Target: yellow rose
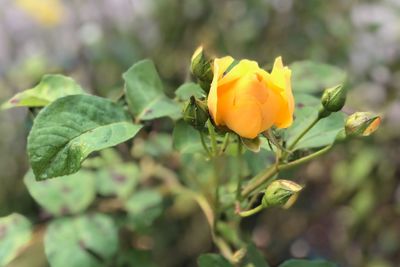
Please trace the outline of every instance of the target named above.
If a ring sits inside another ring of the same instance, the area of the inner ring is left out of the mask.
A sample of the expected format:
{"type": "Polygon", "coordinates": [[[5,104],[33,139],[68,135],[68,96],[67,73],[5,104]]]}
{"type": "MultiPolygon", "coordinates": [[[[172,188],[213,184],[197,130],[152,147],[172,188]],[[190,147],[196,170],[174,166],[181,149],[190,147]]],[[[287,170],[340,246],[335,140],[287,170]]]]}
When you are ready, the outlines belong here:
{"type": "Polygon", "coordinates": [[[214,60],[213,71],[213,78],[208,99],[208,105],[209,111],[214,121],[217,126],[226,126],[239,135],[246,138],[255,138],[259,133],[263,132],[274,125],[279,128],[286,128],[290,126],[293,120],[294,102],[291,86],[291,70],[283,65],[281,57],[276,58],[272,72],[269,73],[259,67],[256,61],[242,60],[232,68],[231,65],[234,61],[233,57],[228,57],[218,58],[214,60]]]}

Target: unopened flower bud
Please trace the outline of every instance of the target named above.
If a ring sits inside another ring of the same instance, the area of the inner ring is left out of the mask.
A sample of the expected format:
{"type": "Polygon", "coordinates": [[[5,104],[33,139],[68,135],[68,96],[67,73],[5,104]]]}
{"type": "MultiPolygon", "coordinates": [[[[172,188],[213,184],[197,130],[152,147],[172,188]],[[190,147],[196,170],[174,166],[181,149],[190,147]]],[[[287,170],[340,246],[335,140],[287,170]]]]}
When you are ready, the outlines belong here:
{"type": "Polygon", "coordinates": [[[326,89],[323,94],[321,100],[323,107],[328,111],[332,112],[336,112],[342,109],[344,105],[346,100],[346,96],[347,92],[346,91],[342,85],[339,85],[334,87],[326,89]]]}
{"type": "Polygon", "coordinates": [[[192,56],[191,61],[191,71],[193,75],[197,78],[200,86],[207,92],[208,92],[213,78],[213,73],[211,64],[211,60],[207,58],[208,57],[204,54],[203,47],[201,46],[197,48],[192,56]]]}
{"type": "Polygon", "coordinates": [[[377,116],[370,112],[357,112],[348,117],[348,118],[345,125],[345,131],[347,136],[351,136],[355,137],[360,136],[368,136],[372,133],[379,127],[381,121],[381,117],[377,116]]]}
{"type": "Polygon", "coordinates": [[[206,104],[196,99],[193,95],[187,102],[184,107],[183,112],[183,117],[184,121],[191,125],[195,128],[199,130],[203,129],[205,125],[205,124],[209,118],[209,114],[208,111],[206,104]]]}
{"type": "Polygon", "coordinates": [[[265,192],[262,200],[262,204],[264,208],[275,206],[283,206],[288,203],[291,198],[296,196],[298,192],[302,191],[302,186],[301,186],[294,182],[287,180],[276,180],[270,184],[267,188],[265,192]]]}

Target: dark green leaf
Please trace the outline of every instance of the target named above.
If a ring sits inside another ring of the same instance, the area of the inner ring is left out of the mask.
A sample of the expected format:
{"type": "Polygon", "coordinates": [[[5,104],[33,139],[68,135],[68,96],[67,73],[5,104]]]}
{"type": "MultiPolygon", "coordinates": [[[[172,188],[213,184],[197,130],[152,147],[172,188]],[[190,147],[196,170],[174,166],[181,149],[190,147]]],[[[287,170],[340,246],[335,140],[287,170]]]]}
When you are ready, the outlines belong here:
{"type": "Polygon", "coordinates": [[[86,209],[91,204],[95,197],[95,179],[94,174],[86,170],[82,170],[72,175],[65,176],[60,179],[55,179],[37,182],[31,170],[24,176],[24,182],[27,187],[30,194],[37,202],[49,212],[54,215],[76,214],[86,209]]]}
{"type": "Polygon", "coordinates": [[[45,106],[59,98],[69,95],[84,94],[84,90],[72,79],[58,74],[52,75],[44,75],[38,85],[31,89],[26,90],[17,94],[10,99],[1,106],[1,109],[5,109],[24,106],[29,107],[41,107],[45,106]]]}
{"type": "Polygon", "coordinates": [[[233,267],[227,260],[220,255],[216,254],[212,254],[210,253],[208,254],[204,254],[199,257],[197,262],[198,262],[199,267],[233,267]]]}
{"type": "Polygon", "coordinates": [[[32,233],[31,232],[31,224],[24,216],[14,213],[8,216],[0,218],[0,266],[4,266],[14,259],[18,254],[21,249],[30,241],[32,233]]]}
{"type": "Polygon", "coordinates": [[[336,267],[337,265],[333,263],[322,260],[312,260],[314,261],[308,260],[301,260],[294,259],[286,261],[280,265],[278,266],[281,267],[336,267]]]}
{"type": "Polygon", "coordinates": [[[175,102],[167,97],[164,93],[162,83],[153,62],[149,60],[144,60],[134,64],[130,69],[123,74],[123,78],[125,81],[125,88],[127,100],[130,110],[135,117],[137,121],[144,120],[149,120],[166,116],[169,116],[174,119],[179,117],[181,112],[181,107],[175,102]]]}
{"type": "Polygon", "coordinates": [[[128,115],[123,108],[108,100],[99,97],[86,95],[75,95],[61,98],[52,103],[40,112],[34,122],[32,129],[28,138],[28,152],[31,165],[35,175],[36,179],[41,180],[74,173],[80,169],[81,163],[91,152],[96,151],[119,144],[133,137],[141,129],[142,125],[132,124],[128,115]]]}
{"type": "Polygon", "coordinates": [[[300,62],[295,62],[290,65],[292,72],[292,86],[294,92],[304,92],[311,93],[320,92],[327,88],[341,84],[345,81],[346,77],[346,73],[340,69],[336,67],[326,64],[309,61],[298,61],[300,62]]]}
{"type": "Polygon", "coordinates": [[[185,122],[181,120],[176,123],[173,133],[173,145],[175,149],[182,153],[193,153],[202,152],[203,148],[201,144],[200,133],[191,126],[185,122]]]}
{"type": "Polygon", "coordinates": [[[44,239],[45,248],[45,252],[51,266],[54,267],[91,267],[110,266],[106,265],[115,254],[118,248],[118,236],[117,229],[114,223],[108,216],[101,214],[92,214],[88,215],[83,215],[76,217],[69,217],[58,219],[52,221],[46,231],[44,239]]]}
{"type": "Polygon", "coordinates": [[[201,98],[205,97],[205,93],[201,87],[197,84],[193,83],[189,82],[191,83],[186,83],[182,85],[175,91],[175,95],[177,96],[179,100],[184,101],[185,101],[189,100],[191,96],[194,96],[196,98],[201,98]]]}

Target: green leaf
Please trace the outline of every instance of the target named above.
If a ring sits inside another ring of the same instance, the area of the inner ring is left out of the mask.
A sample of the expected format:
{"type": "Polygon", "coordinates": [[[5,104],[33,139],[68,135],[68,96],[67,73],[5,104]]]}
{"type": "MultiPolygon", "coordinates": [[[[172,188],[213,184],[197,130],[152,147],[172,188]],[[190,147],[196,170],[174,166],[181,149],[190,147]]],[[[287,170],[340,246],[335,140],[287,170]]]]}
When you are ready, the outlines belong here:
{"type": "Polygon", "coordinates": [[[162,203],[162,197],[158,191],[152,190],[143,190],[135,193],[126,201],[125,206],[129,216],[129,219],[135,229],[142,229],[150,226],[156,218],[160,216],[163,210],[162,203]]]}
{"type": "MultiPolygon", "coordinates": [[[[330,116],[319,121],[298,143],[295,147],[296,149],[315,148],[325,146],[333,143],[339,131],[343,129],[345,121],[345,115],[341,112],[331,113],[330,116]]],[[[320,100],[309,95],[297,94],[295,98],[296,102],[295,117],[294,122],[291,127],[286,130],[288,144],[291,144],[304,129],[318,116],[318,112],[320,105],[320,100]]]]}
{"type": "Polygon", "coordinates": [[[295,62],[290,65],[290,69],[292,70],[292,86],[294,92],[304,92],[311,93],[320,92],[327,88],[340,84],[344,82],[346,78],[346,73],[342,70],[336,67],[326,64],[309,61],[298,61],[300,62],[295,62]]]}
{"type": "Polygon", "coordinates": [[[113,257],[117,251],[118,247],[118,231],[113,221],[108,216],[101,214],[91,214],[74,217],[66,217],[52,221],[46,231],[44,239],[45,248],[45,252],[49,262],[52,267],[87,267],[108,266],[109,262],[113,257]]]}
{"type": "Polygon", "coordinates": [[[44,75],[38,85],[31,89],[26,90],[17,94],[10,99],[6,102],[2,104],[1,109],[7,109],[15,107],[19,107],[23,106],[30,107],[41,107],[45,106],[59,98],[69,95],[85,94],[84,90],[71,78],[58,74],[54,74],[52,75],[44,75]]]}
{"type": "Polygon", "coordinates": [[[31,224],[24,216],[14,213],[8,216],[0,218],[0,266],[4,266],[14,259],[25,245],[30,241],[32,233],[31,224]]]}
{"type": "Polygon", "coordinates": [[[100,169],[96,174],[96,184],[98,193],[103,196],[117,196],[121,198],[127,198],[134,189],[139,179],[139,170],[137,166],[133,163],[127,164],[119,164],[115,165],[105,168],[100,169]]]}
{"type": "Polygon", "coordinates": [[[233,267],[233,265],[232,265],[223,257],[221,255],[208,253],[209,254],[204,254],[199,257],[197,261],[199,267],[233,267]]]}
{"type": "Polygon", "coordinates": [[[72,175],[65,176],[60,179],[55,179],[37,182],[31,170],[24,176],[24,182],[27,187],[30,194],[40,205],[53,215],[59,216],[69,214],[75,214],[85,210],[92,202],[95,197],[95,177],[93,173],[85,170],[82,170],[72,175]]]}
{"type": "Polygon", "coordinates": [[[82,162],[90,153],[119,144],[135,136],[142,126],[130,122],[129,115],[125,112],[123,108],[108,100],[99,97],[86,95],[75,95],[61,98],[52,103],[41,111],[36,118],[28,138],[28,154],[33,171],[37,180],[41,180],[71,174],[77,172],[80,168],[82,162]]]}
{"type": "Polygon", "coordinates": [[[179,98],[178,99],[182,101],[186,101],[190,99],[191,96],[194,96],[196,98],[201,98],[205,97],[205,93],[201,87],[200,86],[200,85],[190,82],[188,83],[183,84],[175,91],[175,95],[179,98]]]}
{"type": "Polygon", "coordinates": [[[269,267],[268,263],[267,263],[262,255],[258,250],[254,244],[249,244],[247,247],[247,251],[245,261],[252,264],[252,266],[257,267],[269,267]]]}
{"type": "Polygon", "coordinates": [[[181,107],[175,102],[167,97],[164,92],[161,80],[152,61],[148,60],[144,60],[138,62],[135,64],[123,74],[123,78],[125,81],[125,90],[128,104],[130,110],[135,117],[137,121],[144,120],[149,120],[166,116],[168,116],[174,119],[179,118],[181,111],[181,107]]]}
{"type": "Polygon", "coordinates": [[[182,120],[181,120],[176,123],[173,132],[173,148],[182,153],[195,153],[202,152],[203,148],[201,142],[200,135],[199,131],[198,131],[188,124],[182,120]]]}
{"type": "Polygon", "coordinates": [[[314,261],[308,260],[303,260],[291,259],[293,260],[288,260],[278,266],[281,267],[337,267],[337,265],[333,263],[327,261],[321,260],[312,260],[314,261]]]}

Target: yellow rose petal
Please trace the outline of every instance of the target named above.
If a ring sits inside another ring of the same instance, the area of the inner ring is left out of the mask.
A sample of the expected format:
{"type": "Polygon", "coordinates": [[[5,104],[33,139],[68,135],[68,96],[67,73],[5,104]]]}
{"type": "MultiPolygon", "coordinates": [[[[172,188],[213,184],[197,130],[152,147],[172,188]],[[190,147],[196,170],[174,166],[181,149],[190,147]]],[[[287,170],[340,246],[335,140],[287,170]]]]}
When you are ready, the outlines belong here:
{"type": "Polygon", "coordinates": [[[259,105],[255,99],[250,97],[242,98],[237,100],[235,104],[229,111],[225,113],[224,119],[227,126],[229,128],[235,132],[239,135],[246,138],[252,139],[256,137],[260,133],[261,123],[261,109],[259,105]]]}
{"type": "Polygon", "coordinates": [[[222,77],[223,73],[229,66],[234,60],[232,57],[223,57],[225,58],[216,59],[214,60],[213,69],[214,74],[209,93],[208,98],[208,105],[209,111],[216,125],[221,125],[221,121],[219,118],[217,107],[218,105],[218,101],[219,95],[220,95],[225,91],[223,87],[218,88],[219,86],[219,79],[222,77]]]}

